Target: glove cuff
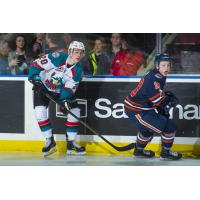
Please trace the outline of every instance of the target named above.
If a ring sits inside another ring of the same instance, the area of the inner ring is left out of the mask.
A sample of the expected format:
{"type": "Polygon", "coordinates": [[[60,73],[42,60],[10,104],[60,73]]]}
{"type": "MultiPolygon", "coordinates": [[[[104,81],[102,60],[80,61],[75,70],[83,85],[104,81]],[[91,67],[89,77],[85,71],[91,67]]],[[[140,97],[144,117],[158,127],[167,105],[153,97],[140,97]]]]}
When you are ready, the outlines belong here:
{"type": "Polygon", "coordinates": [[[28,78],[29,82],[32,82],[30,83],[34,84],[34,82],[39,81],[41,81],[41,77],[38,75],[33,75],[28,78]]]}

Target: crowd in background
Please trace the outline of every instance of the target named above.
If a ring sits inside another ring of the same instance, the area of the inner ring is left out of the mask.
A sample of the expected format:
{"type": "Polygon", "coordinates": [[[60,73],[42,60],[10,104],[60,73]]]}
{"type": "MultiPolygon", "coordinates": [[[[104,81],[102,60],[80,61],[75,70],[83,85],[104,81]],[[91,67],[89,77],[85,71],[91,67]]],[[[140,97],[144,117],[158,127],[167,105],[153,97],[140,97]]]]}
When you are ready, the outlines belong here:
{"type": "MultiPolygon", "coordinates": [[[[45,54],[56,51],[63,51],[67,52],[68,47],[71,41],[75,40],[82,41],[86,47],[86,54],[81,62],[84,68],[84,75],[103,75],[126,76],[133,76],[138,75],[138,71],[144,69],[150,65],[153,67],[153,65],[148,58],[148,55],[150,58],[153,51],[155,55],[156,39],[156,34],[129,34],[115,33],[89,34],[79,33],[81,34],[73,33],[33,33],[19,34],[13,33],[5,34],[1,33],[0,36],[0,75],[27,75],[30,64],[34,59],[39,58],[45,54]]],[[[200,34],[163,34],[163,41],[167,41],[165,45],[164,51],[168,51],[174,58],[174,68],[171,70],[176,73],[179,73],[199,71],[200,67],[200,47],[199,49],[200,34]],[[173,43],[168,42],[173,40],[173,43]]]]}
{"type": "Polygon", "coordinates": [[[71,41],[76,40],[80,40],[85,44],[86,48],[86,52],[85,56],[82,61],[82,65],[84,66],[84,74],[89,75],[103,75],[126,76],[137,75],[137,72],[140,67],[145,64],[145,53],[140,50],[135,48],[130,45],[125,34],[115,33],[110,34],[105,37],[100,34],[95,34],[95,37],[90,37],[88,40],[87,36],[81,38],[80,34],[60,33],[48,33],[44,34],[40,33],[30,34],[8,34],[0,34],[0,75],[26,75],[28,71],[30,64],[34,59],[39,58],[45,54],[56,51],[63,51],[67,52],[68,47],[71,41]]]}

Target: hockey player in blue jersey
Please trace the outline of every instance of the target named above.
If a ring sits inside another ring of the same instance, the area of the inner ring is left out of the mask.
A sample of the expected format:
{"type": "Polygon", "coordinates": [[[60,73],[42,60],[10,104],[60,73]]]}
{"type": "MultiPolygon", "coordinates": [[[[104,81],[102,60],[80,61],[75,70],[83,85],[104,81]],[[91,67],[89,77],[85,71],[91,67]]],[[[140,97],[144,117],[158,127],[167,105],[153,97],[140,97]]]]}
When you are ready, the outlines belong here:
{"type": "Polygon", "coordinates": [[[171,119],[169,119],[169,111],[168,113],[170,107],[175,107],[179,100],[170,92],[164,92],[163,90],[166,82],[166,78],[170,70],[171,64],[171,57],[167,54],[158,54],[155,58],[155,68],[151,70],[142,78],[137,86],[125,99],[124,104],[125,112],[130,119],[139,127],[139,131],[134,152],[134,156],[147,157],[154,157],[155,153],[150,150],[145,150],[146,145],[152,140],[154,132],[161,136],[161,142],[162,148],[160,157],[165,159],[176,160],[180,159],[183,155],[179,152],[171,151],[175,135],[176,129],[175,125],[171,119]]]}
{"type": "MultiPolygon", "coordinates": [[[[56,143],[53,136],[51,123],[48,117],[47,109],[49,105],[50,100],[46,97],[45,92],[47,92],[59,100],[63,106],[67,102],[70,106],[70,111],[74,114],[79,117],[80,115],[80,110],[77,106],[77,103],[75,99],[75,93],[79,84],[83,70],[82,66],[79,62],[84,55],[85,49],[83,42],[73,41],[69,46],[68,53],[60,51],[47,54],[41,58],[35,60],[32,63],[29,70],[29,81],[33,84],[34,98],[34,107],[36,118],[42,133],[46,141],[45,145],[42,150],[44,156],[47,156],[55,152],[56,152],[56,143]]],[[[78,130],[78,121],[70,114],[68,114],[66,123],[67,147],[67,154],[85,154],[85,147],[79,146],[76,142],[76,137],[78,130]]]]}

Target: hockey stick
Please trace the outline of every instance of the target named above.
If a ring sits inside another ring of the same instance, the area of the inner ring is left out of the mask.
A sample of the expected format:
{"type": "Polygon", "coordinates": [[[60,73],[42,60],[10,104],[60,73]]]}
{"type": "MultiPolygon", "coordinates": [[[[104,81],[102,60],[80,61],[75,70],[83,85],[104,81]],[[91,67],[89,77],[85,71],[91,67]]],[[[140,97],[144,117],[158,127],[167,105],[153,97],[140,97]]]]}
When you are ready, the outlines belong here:
{"type": "MultiPolygon", "coordinates": [[[[96,135],[97,135],[103,140],[115,149],[115,150],[120,151],[125,151],[130,150],[135,148],[135,143],[132,143],[126,146],[124,146],[120,147],[116,146],[103,137],[103,136],[94,129],[84,122],[78,117],[74,114],[68,109],[66,107],[66,111],[70,113],[73,117],[77,119],[78,121],[79,122],[89,130],[96,135]]],[[[49,94],[50,93],[45,93],[46,97],[48,98],[55,103],[59,105],[60,105],[60,102],[49,94]]]]}

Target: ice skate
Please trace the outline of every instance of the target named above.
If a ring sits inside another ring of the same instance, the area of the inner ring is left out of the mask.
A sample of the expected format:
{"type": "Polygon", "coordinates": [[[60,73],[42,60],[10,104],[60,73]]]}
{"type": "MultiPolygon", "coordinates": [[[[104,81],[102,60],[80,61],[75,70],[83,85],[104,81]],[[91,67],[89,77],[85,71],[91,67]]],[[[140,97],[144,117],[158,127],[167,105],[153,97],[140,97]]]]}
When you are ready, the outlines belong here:
{"type": "Polygon", "coordinates": [[[166,160],[178,160],[182,158],[182,154],[178,152],[174,151],[172,151],[169,149],[162,149],[160,156],[161,159],[166,160]]]}
{"type": "Polygon", "coordinates": [[[56,152],[57,151],[56,146],[56,144],[53,136],[47,139],[46,140],[45,146],[44,146],[42,150],[43,154],[45,157],[50,155],[56,152]]]}
{"type": "Polygon", "coordinates": [[[155,152],[151,151],[152,150],[147,150],[136,148],[135,147],[134,154],[133,155],[137,157],[151,158],[155,156],[155,152]]]}
{"type": "Polygon", "coordinates": [[[79,145],[74,142],[76,141],[68,141],[67,144],[67,154],[70,155],[85,155],[86,154],[85,149],[85,147],[81,146],[79,146],[79,145]]]}

